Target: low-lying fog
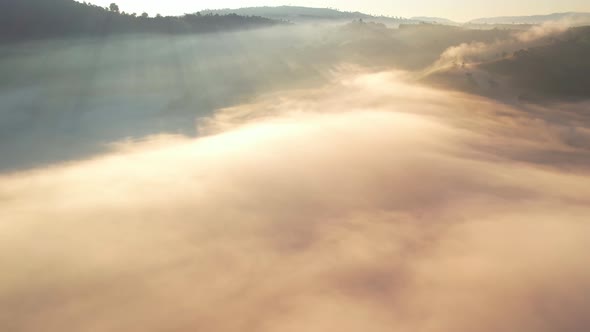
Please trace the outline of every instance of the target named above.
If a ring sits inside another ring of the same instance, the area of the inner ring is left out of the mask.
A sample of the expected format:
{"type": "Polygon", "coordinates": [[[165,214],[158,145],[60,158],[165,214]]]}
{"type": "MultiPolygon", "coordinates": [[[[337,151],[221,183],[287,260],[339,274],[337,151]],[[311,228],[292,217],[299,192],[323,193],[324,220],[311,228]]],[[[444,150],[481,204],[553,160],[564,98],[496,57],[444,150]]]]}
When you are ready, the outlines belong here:
{"type": "MultiPolygon", "coordinates": [[[[443,40],[420,58],[408,54],[389,57],[396,49],[385,45],[383,52],[365,39],[340,40],[339,29],[331,27],[315,35],[313,26],[280,34],[273,31],[187,37],[153,37],[74,41],[43,45],[36,43],[1,50],[0,72],[12,78],[1,82],[0,184],[0,325],[7,331],[219,331],[422,331],[426,332],[581,331],[590,330],[590,222],[590,104],[583,101],[537,105],[498,100],[416,83],[417,71],[428,69],[448,47],[443,40]]],[[[397,36],[396,48],[415,49],[422,41],[397,36]]]]}

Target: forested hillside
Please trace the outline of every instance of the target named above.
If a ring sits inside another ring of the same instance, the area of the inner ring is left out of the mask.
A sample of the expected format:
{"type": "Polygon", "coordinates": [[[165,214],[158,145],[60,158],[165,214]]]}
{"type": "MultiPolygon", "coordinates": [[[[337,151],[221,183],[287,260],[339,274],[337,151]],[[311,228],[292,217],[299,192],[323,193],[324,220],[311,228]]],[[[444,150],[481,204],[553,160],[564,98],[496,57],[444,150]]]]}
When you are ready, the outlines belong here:
{"type": "Polygon", "coordinates": [[[7,41],[12,41],[58,37],[99,35],[123,33],[198,33],[253,28],[274,25],[280,22],[260,17],[247,17],[235,15],[207,15],[193,14],[180,17],[165,17],[159,16],[151,18],[146,13],[127,13],[121,12],[116,4],[112,4],[109,8],[105,8],[71,0],[2,0],[0,4],[0,40],[7,41]]]}
{"type": "Polygon", "coordinates": [[[539,94],[576,97],[586,97],[590,95],[590,26],[585,27],[573,28],[557,38],[549,45],[520,50],[511,57],[498,61],[482,65],[484,69],[496,74],[508,77],[518,85],[526,87],[539,94]]]}
{"type": "Polygon", "coordinates": [[[278,6],[276,7],[252,7],[233,9],[204,10],[204,13],[225,15],[229,14],[248,15],[267,17],[272,19],[289,21],[294,23],[317,22],[348,22],[352,20],[357,20],[361,19],[389,25],[396,25],[404,23],[418,23],[421,21],[394,16],[379,16],[371,15],[359,12],[352,12],[342,11],[331,8],[317,8],[294,6],[278,6]]]}

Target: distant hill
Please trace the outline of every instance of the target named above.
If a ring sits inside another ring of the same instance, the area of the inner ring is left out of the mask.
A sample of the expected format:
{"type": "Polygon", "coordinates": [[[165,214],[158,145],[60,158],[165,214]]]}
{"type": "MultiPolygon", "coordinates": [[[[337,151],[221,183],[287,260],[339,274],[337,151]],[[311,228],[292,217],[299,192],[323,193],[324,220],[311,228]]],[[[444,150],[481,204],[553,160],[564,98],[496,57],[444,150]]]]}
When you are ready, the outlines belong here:
{"type": "Polygon", "coordinates": [[[357,12],[344,12],[333,9],[325,8],[312,8],[308,7],[286,6],[270,7],[266,6],[264,7],[252,7],[233,9],[224,9],[208,10],[202,11],[202,13],[225,14],[229,14],[233,13],[241,15],[251,15],[260,16],[277,19],[289,18],[298,19],[348,19],[370,18],[373,16],[357,12]]]}
{"type": "Polygon", "coordinates": [[[180,17],[160,17],[151,18],[144,14],[120,12],[116,6],[110,9],[71,0],[1,0],[0,5],[0,41],[14,41],[60,37],[101,35],[125,33],[199,33],[254,28],[274,25],[282,23],[271,19],[253,16],[249,17],[235,15],[187,15],[180,17]]]}
{"type": "Polygon", "coordinates": [[[523,23],[505,24],[499,23],[495,24],[489,23],[491,24],[477,23],[466,23],[461,26],[467,29],[471,29],[490,30],[495,29],[508,30],[523,31],[528,30],[538,25],[539,24],[529,24],[523,23]]]}
{"type": "Polygon", "coordinates": [[[253,7],[234,9],[227,9],[207,10],[200,12],[207,14],[216,14],[225,15],[229,14],[248,15],[260,16],[278,20],[282,20],[297,23],[316,21],[337,21],[368,20],[391,25],[405,23],[418,23],[418,21],[401,17],[375,16],[366,14],[359,12],[349,12],[328,8],[316,8],[292,6],[280,6],[276,7],[253,7]]]}
{"type": "Polygon", "coordinates": [[[521,16],[492,17],[475,19],[468,22],[470,24],[541,24],[549,22],[567,22],[573,25],[577,25],[590,24],[590,13],[574,12],[569,12],[565,13],[556,13],[545,15],[521,16]]]}
{"type": "Polygon", "coordinates": [[[429,23],[436,23],[446,25],[455,25],[457,26],[461,24],[445,18],[435,17],[412,17],[411,20],[429,23]]]}
{"type": "Polygon", "coordinates": [[[436,24],[402,24],[399,29],[388,28],[381,24],[365,21],[361,22],[357,20],[341,27],[340,31],[327,40],[331,41],[321,52],[325,54],[336,53],[343,63],[354,63],[369,66],[380,66],[384,68],[396,68],[411,71],[421,71],[426,69],[439,59],[442,53],[451,47],[467,43],[479,43],[492,44],[499,40],[504,40],[511,37],[514,31],[510,30],[472,30],[459,27],[436,24]]]}

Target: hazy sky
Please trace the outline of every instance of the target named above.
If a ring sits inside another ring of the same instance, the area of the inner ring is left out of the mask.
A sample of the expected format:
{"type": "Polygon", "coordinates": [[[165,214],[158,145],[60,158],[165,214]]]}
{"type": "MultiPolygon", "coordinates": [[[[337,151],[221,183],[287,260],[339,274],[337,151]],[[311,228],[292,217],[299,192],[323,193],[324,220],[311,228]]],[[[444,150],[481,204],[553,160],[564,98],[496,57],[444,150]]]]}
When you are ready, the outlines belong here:
{"type": "Polygon", "coordinates": [[[269,0],[201,0],[197,1],[181,0],[154,1],[147,2],[143,0],[90,0],[89,2],[104,6],[114,2],[118,3],[122,10],[130,12],[137,12],[146,11],[151,14],[160,13],[164,15],[181,14],[206,9],[247,7],[252,6],[268,6],[291,5],[319,7],[330,7],[343,10],[360,11],[372,14],[379,14],[409,17],[414,16],[439,16],[461,21],[482,17],[494,16],[542,14],[569,11],[590,11],[590,0],[497,0],[493,1],[485,0],[380,0],[287,0],[283,1],[269,0]]]}

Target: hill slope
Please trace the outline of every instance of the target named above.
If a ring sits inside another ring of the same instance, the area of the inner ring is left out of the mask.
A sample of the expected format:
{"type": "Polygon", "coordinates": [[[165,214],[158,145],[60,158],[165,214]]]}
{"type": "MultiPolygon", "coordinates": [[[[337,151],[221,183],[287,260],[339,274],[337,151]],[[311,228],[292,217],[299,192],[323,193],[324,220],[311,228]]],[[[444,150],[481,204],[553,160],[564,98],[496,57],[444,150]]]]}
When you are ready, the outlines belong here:
{"type": "Polygon", "coordinates": [[[518,86],[525,88],[535,95],[542,95],[566,97],[590,97],[590,26],[571,29],[548,45],[520,50],[508,58],[481,65],[480,67],[488,72],[508,78],[518,86]]]}
{"type": "Polygon", "coordinates": [[[445,18],[437,17],[432,17],[421,16],[417,17],[412,17],[411,20],[429,23],[433,23],[447,25],[460,25],[460,24],[451,20],[445,18]]]}
{"type": "Polygon", "coordinates": [[[151,18],[134,14],[120,13],[116,8],[112,10],[71,0],[2,0],[0,4],[0,40],[11,41],[57,37],[99,35],[122,33],[198,33],[251,28],[274,25],[281,23],[270,19],[259,17],[244,17],[236,15],[186,15],[182,17],[161,17],[151,18]]]}
{"type": "Polygon", "coordinates": [[[418,21],[399,17],[374,16],[358,12],[347,12],[329,8],[318,8],[291,6],[280,6],[276,7],[253,7],[234,9],[228,9],[206,10],[201,13],[226,15],[229,14],[250,15],[266,17],[277,20],[281,20],[293,22],[326,21],[335,21],[368,20],[380,23],[389,24],[412,23],[418,23],[418,21]]]}
{"type": "Polygon", "coordinates": [[[571,28],[562,34],[543,39],[541,44],[519,49],[512,53],[503,52],[508,44],[487,44],[490,48],[485,52],[494,59],[481,59],[482,61],[443,67],[428,74],[422,80],[436,85],[509,100],[520,99],[531,101],[556,100],[577,100],[590,98],[590,26],[571,28]]]}
{"type": "Polygon", "coordinates": [[[567,22],[573,24],[590,24],[590,13],[570,12],[565,13],[556,13],[545,15],[521,16],[512,16],[498,17],[480,18],[472,20],[467,23],[474,24],[541,24],[551,22],[567,22]]]}

